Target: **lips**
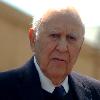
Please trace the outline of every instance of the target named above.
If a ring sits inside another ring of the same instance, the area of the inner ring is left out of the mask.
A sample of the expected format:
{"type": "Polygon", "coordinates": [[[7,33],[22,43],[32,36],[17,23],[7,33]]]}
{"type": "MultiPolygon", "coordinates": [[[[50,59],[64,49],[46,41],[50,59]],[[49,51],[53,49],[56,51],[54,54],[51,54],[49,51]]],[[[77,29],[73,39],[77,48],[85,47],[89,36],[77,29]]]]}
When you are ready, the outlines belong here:
{"type": "Polygon", "coordinates": [[[53,60],[60,61],[67,61],[65,59],[59,58],[53,58],[53,60]]]}

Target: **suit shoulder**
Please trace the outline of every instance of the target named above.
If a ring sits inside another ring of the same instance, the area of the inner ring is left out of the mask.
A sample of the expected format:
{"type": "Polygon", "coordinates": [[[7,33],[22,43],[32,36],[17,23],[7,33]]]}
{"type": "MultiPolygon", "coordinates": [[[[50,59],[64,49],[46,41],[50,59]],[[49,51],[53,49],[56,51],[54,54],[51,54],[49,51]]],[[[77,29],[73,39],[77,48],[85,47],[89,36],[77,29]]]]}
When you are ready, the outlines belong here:
{"type": "Polygon", "coordinates": [[[23,68],[16,68],[18,69],[7,70],[9,71],[0,72],[0,83],[3,83],[1,82],[5,83],[8,82],[6,83],[10,83],[14,81],[18,81],[17,80],[20,76],[20,74],[23,68]]]}
{"type": "Polygon", "coordinates": [[[100,91],[100,81],[88,76],[82,75],[78,73],[74,72],[72,72],[71,76],[72,74],[72,78],[73,77],[77,79],[77,80],[85,85],[89,88],[95,89],[100,91]]]}

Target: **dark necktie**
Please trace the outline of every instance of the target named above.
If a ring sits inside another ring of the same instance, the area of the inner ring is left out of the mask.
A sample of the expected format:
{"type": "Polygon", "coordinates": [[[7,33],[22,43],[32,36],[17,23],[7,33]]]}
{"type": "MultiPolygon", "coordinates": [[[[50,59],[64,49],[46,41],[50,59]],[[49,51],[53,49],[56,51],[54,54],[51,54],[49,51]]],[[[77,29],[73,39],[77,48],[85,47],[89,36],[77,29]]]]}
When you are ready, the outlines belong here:
{"type": "Polygon", "coordinates": [[[55,96],[62,97],[66,95],[66,91],[65,91],[63,86],[62,85],[60,86],[55,88],[53,92],[54,97],[55,96]]]}

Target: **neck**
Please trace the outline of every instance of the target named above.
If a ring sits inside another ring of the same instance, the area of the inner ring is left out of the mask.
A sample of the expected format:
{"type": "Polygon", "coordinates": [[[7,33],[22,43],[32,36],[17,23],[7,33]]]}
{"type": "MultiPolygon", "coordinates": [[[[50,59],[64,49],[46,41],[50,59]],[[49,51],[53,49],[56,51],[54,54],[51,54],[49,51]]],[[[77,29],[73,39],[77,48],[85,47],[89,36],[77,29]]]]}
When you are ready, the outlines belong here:
{"type": "Polygon", "coordinates": [[[62,77],[64,78],[50,78],[50,79],[55,86],[60,86],[65,79],[67,77],[62,77]]]}

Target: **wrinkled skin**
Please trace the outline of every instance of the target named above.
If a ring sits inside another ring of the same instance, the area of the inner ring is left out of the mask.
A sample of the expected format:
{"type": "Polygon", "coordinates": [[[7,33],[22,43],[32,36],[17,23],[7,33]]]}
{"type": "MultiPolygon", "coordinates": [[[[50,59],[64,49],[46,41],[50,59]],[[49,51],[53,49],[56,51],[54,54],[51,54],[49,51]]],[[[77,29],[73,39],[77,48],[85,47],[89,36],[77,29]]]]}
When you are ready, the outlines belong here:
{"type": "Polygon", "coordinates": [[[84,37],[84,29],[82,25],[81,20],[72,13],[65,11],[65,13],[62,12],[64,11],[50,11],[52,12],[47,12],[42,18],[41,23],[39,27],[40,28],[39,31],[38,35],[36,37],[36,31],[33,32],[33,37],[30,38],[31,44],[32,49],[35,54],[37,61],[41,69],[44,74],[45,75],[51,80],[54,85],[59,85],[72,70],[73,67],[76,61],[80,51],[81,47],[83,43],[84,37]]]}

